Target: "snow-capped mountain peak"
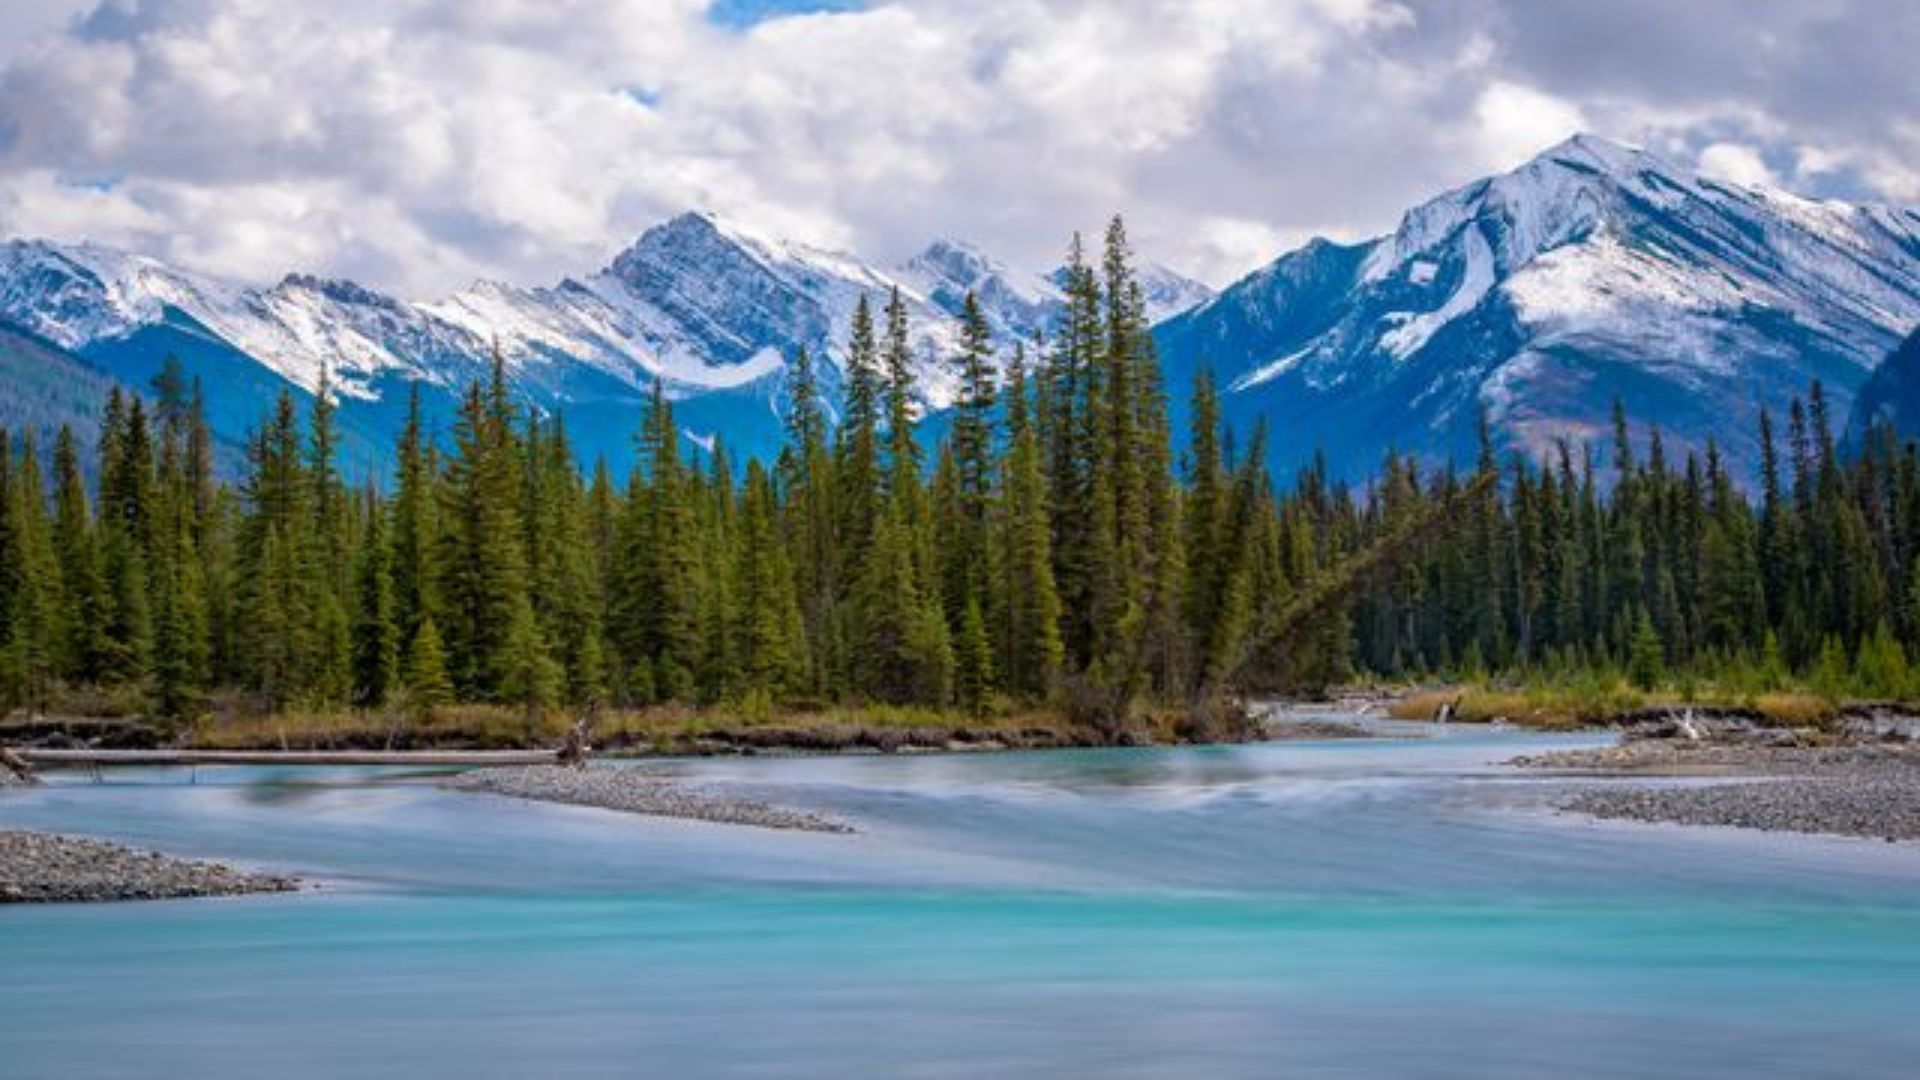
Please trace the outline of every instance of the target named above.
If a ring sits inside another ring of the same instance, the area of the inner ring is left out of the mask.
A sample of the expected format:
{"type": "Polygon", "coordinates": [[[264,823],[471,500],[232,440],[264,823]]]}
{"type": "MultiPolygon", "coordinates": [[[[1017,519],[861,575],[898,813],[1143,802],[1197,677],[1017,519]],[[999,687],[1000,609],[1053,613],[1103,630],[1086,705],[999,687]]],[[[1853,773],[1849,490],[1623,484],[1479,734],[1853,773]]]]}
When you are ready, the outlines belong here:
{"type": "MultiPolygon", "coordinates": [[[[1764,403],[1777,411],[1819,377],[1839,406],[1920,314],[1920,216],[1908,210],[1822,201],[1705,178],[1648,152],[1584,134],[1549,149],[1512,171],[1464,185],[1408,210],[1390,235],[1356,246],[1313,244],[1236,284],[1215,301],[1161,328],[1162,354],[1191,365],[1205,358],[1247,409],[1259,409],[1283,427],[1296,421],[1292,453],[1371,446],[1364,456],[1341,465],[1350,475],[1369,471],[1384,440],[1435,458],[1470,458],[1474,419],[1484,409],[1512,448],[1537,455],[1563,436],[1579,441],[1603,429],[1613,396],[1693,447],[1764,403]]],[[[1751,422],[1734,425],[1725,449],[1738,467],[1752,464],[1751,422]]]]}

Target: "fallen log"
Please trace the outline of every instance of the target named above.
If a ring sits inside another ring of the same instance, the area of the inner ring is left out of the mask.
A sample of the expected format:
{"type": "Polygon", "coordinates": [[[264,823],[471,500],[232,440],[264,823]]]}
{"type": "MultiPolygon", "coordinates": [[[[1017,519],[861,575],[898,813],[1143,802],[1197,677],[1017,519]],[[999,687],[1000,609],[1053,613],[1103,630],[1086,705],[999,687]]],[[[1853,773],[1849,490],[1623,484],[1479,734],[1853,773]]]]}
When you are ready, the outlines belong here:
{"type": "Polygon", "coordinates": [[[36,784],[38,780],[29,764],[13,751],[5,747],[0,747],[0,769],[11,774],[24,784],[36,784]]]}

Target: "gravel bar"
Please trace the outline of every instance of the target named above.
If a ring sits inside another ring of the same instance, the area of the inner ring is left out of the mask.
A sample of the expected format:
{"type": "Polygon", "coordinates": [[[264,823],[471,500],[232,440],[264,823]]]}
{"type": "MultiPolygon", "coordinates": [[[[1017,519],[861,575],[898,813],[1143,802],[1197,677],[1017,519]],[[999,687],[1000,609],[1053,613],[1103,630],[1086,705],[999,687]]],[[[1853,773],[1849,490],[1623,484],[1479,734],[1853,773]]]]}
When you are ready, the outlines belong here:
{"type": "Polygon", "coordinates": [[[1865,778],[1846,780],[1824,778],[1767,780],[1702,787],[1664,788],[1635,787],[1581,792],[1564,805],[1564,810],[1609,819],[1840,835],[1900,841],[1920,839],[1920,782],[1865,778]]]}
{"type": "Polygon", "coordinates": [[[844,834],[855,831],[849,826],[811,813],[778,807],[758,801],[697,791],[668,778],[636,769],[554,766],[477,769],[449,779],[444,785],[452,789],[648,815],[754,827],[844,834]]]}
{"type": "Polygon", "coordinates": [[[1630,740],[1617,746],[1543,754],[1515,759],[1514,765],[1581,772],[1623,779],[1724,777],[1730,782],[1684,786],[1623,783],[1577,791],[1559,805],[1564,811],[1608,819],[1863,837],[1899,841],[1920,839],[1920,746],[1909,744],[1798,745],[1737,741],[1692,741],[1658,738],[1630,740]]]}
{"type": "Polygon", "coordinates": [[[180,859],[97,840],[15,830],[0,830],[0,903],[87,902],[191,898],[296,891],[300,886],[297,878],[243,872],[219,863],[180,859]]]}

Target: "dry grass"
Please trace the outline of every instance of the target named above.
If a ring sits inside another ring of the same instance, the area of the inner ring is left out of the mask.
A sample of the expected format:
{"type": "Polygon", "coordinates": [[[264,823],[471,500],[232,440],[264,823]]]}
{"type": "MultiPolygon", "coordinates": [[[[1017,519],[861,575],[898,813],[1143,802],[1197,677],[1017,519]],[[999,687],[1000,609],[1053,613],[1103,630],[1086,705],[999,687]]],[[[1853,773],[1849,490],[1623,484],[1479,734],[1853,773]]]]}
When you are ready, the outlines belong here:
{"type": "Polygon", "coordinates": [[[1747,703],[1769,723],[1783,727],[1824,727],[1836,717],[1837,711],[1832,703],[1816,695],[1800,693],[1777,692],[1754,695],[1747,703]]]}
{"type": "Polygon", "coordinates": [[[1785,691],[1751,694],[1709,687],[1684,695],[1669,693],[1643,693],[1625,682],[1588,681],[1570,684],[1545,683],[1537,685],[1507,687],[1480,685],[1422,689],[1400,695],[1387,709],[1393,719],[1430,721],[1444,703],[1455,704],[1455,720],[1468,723],[1502,721],[1537,729],[1560,730],[1603,724],[1627,713],[1664,709],[1715,708],[1757,713],[1761,721],[1783,727],[1821,727],[1835,720],[1839,707],[1822,697],[1810,693],[1785,691]]]}
{"type": "Polygon", "coordinates": [[[1624,683],[1607,684],[1557,685],[1547,684],[1510,688],[1478,685],[1427,689],[1405,694],[1388,705],[1388,716],[1403,720],[1432,720],[1444,704],[1454,704],[1453,720],[1466,723],[1506,722],[1541,730],[1565,730],[1603,723],[1621,713],[1646,706],[1647,698],[1624,683]]]}
{"type": "MultiPolygon", "coordinates": [[[[763,705],[699,707],[672,705],[642,709],[604,711],[594,719],[593,739],[601,748],[686,753],[725,748],[860,749],[938,748],[954,743],[1065,744],[1078,741],[1058,714],[1005,707],[984,718],[930,709],[878,705],[862,707],[774,708],[763,705]]],[[[502,749],[553,746],[563,742],[575,718],[573,713],[551,710],[530,724],[524,710],[503,706],[464,705],[441,708],[422,718],[384,711],[284,711],[267,715],[222,709],[195,726],[187,738],[193,746],[211,749],[471,748],[502,749]]]]}
{"type": "Polygon", "coordinates": [[[1427,721],[1433,719],[1443,705],[1454,702],[1461,696],[1462,690],[1456,687],[1440,689],[1419,690],[1407,693],[1392,700],[1387,708],[1387,714],[1391,719],[1413,721],[1427,721]]]}
{"type": "Polygon", "coordinates": [[[440,708],[421,718],[397,712],[288,710],[275,713],[216,712],[193,727],[187,741],[195,747],[214,749],[373,749],[426,747],[486,749],[508,749],[556,744],[564,739],[570,720],[554,712],[530,726],[524,710],[496,706],[466,705],[440,708]]]}

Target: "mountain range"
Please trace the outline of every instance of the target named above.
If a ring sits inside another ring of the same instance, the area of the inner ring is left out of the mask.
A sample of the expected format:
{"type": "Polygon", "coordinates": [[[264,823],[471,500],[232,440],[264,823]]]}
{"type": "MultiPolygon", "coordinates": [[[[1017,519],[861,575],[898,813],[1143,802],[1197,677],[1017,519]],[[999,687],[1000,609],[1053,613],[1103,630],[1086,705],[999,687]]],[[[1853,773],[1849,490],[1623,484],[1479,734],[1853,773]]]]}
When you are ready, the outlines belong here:
{"type": "MultiPolygon", "coordinates": [[[[946,360],[956,339],[956,318],[968,293],[975,294],[1000,341],[1028,340],[1047,330],[1063,301],[1057,275],[1022,274],[963,242],[940,240],[900,266],[882,269],[848,254],[759,236],[711,214],[689,212],[649,230],[597,273],[534,289],[486,280],[442,301],[408,302],[349,281],[292,273],[270,288],[251,287],[96,245],[17,241],[0,244],[0,323],[12,340],[130,385],[143,387],[170,354],[203,380],[215,435],[235,447],[282,387],[310,397],[325,373],[337,393],[350,467],[384,468],[403,416],[407,387],[420,385],[428,414],[444,424],[465,384],[485,374],[498,347],[521,396],[543,411],[564,415],[576,445],[588,459],[604,455],[617,470],[629,459],[642,399],[657,379],[672,398],[690,444],[709,448],[717,437],[742,454],[769,454],[779,445],[786,366],[799,347],[826,358],[824,381],[830,393],[839,383],[838,359],[855,306],[864,294],[878,307],[897,286],[914,329],[920,392],[929,410],[946,404],[954,382],[946,360]]],[[[1205,286],[1151,265],[1141,277],[1151,315],[1162,317],[1211,296],[1205,286]]],[[[97,408],[93,402],[38,399],[30,417],[12,417],[44,428],[97,408]]]]}
{"type": "MultiPolygon", "coordinates": [[[[1464,185],[1407,211],[1391,234],[1352,244],[1317,239],[1219,292],[1151,264],[1140,271],[1176,414],[1202,369],[1220,382],[1227,421],[1241,432],[1266,421],[1272,465],[1283,478],[1318,453],[1338,477],[1364,477],[1390,448],[1433,462],[1471,463],[1483,414],[1504,450],[1532,456],[1605,436],[1614,398],[1640,423],[1659,424],[1671,447],[1700,449],[1711,437],[1740,474],[1756,469],[1755,419],[1820,379],[1838,416],[1920,317],[1920,214],[1908,209],[1821,201],[1723,182],[1596,136],[1576,136],[1509,172],[1464,185]]],[[[485,372],[497,344],[522,395],[540,410],[564,414],[579,450],[624,467],[644,394],[657,378],[669,391],[690,446],[720,438],[739,454],[769,455],[779,446],[785,365],[800,346],[825,357],[823,384],[837,390],[839,352],[856,299],[900,288],[915,330],[922,398],[931,411],[950,400],[954,316],[971,291],[1002,343],[1046,333],[1062,305],[1058,274],[1019,271],[960,241],[940,240],[899,266],[756,234],[708,213],[688,213],[649,230],[597,272],[539,288],[484,281],[441,301],[409,302],[348,281],[294,274],[267,288],[236,283],[95,245],[15,240],[0,248],[0,425],[87,423],[107,382],[143,386],[170,353],[203,379],[215,433],[231,453],[281,387],[310,395],[325,367],[339,392],[349,469],[383,470],[413,383],[443,428],[463,384],[485,372]]]]}
{"type": "Polygon", "coordinates": [[[1538,458],[1565,438],[1575,446],[1609,436],[1609,413],[1616,397],[1639,424],[1659,424],[1669,448],[1700,449],[1712,437],[1741,476],[1758,470],[1757,415],[1763,406],[1779,417],[1813,379],[1821,381],[1839,417],[1882,358],[1920,321],[1920,212],[1812,199],[1705,178],[1644,151],[1580,135],[1505,173],[1462,186],[1408,211],[1391,234],[1353,245],[1314,240],[1156,330],[1172,386],[1209,367],[1222,385],[1224,413],[1238,427],[1266,420],[1276,467],[1284,473],[1321,451],[1336,474],[1357,478],[1377,467],[1388,448],[1469,466],[1476,456],[1478,417],[1484,413],[1502,449],[1538,458]]]}

